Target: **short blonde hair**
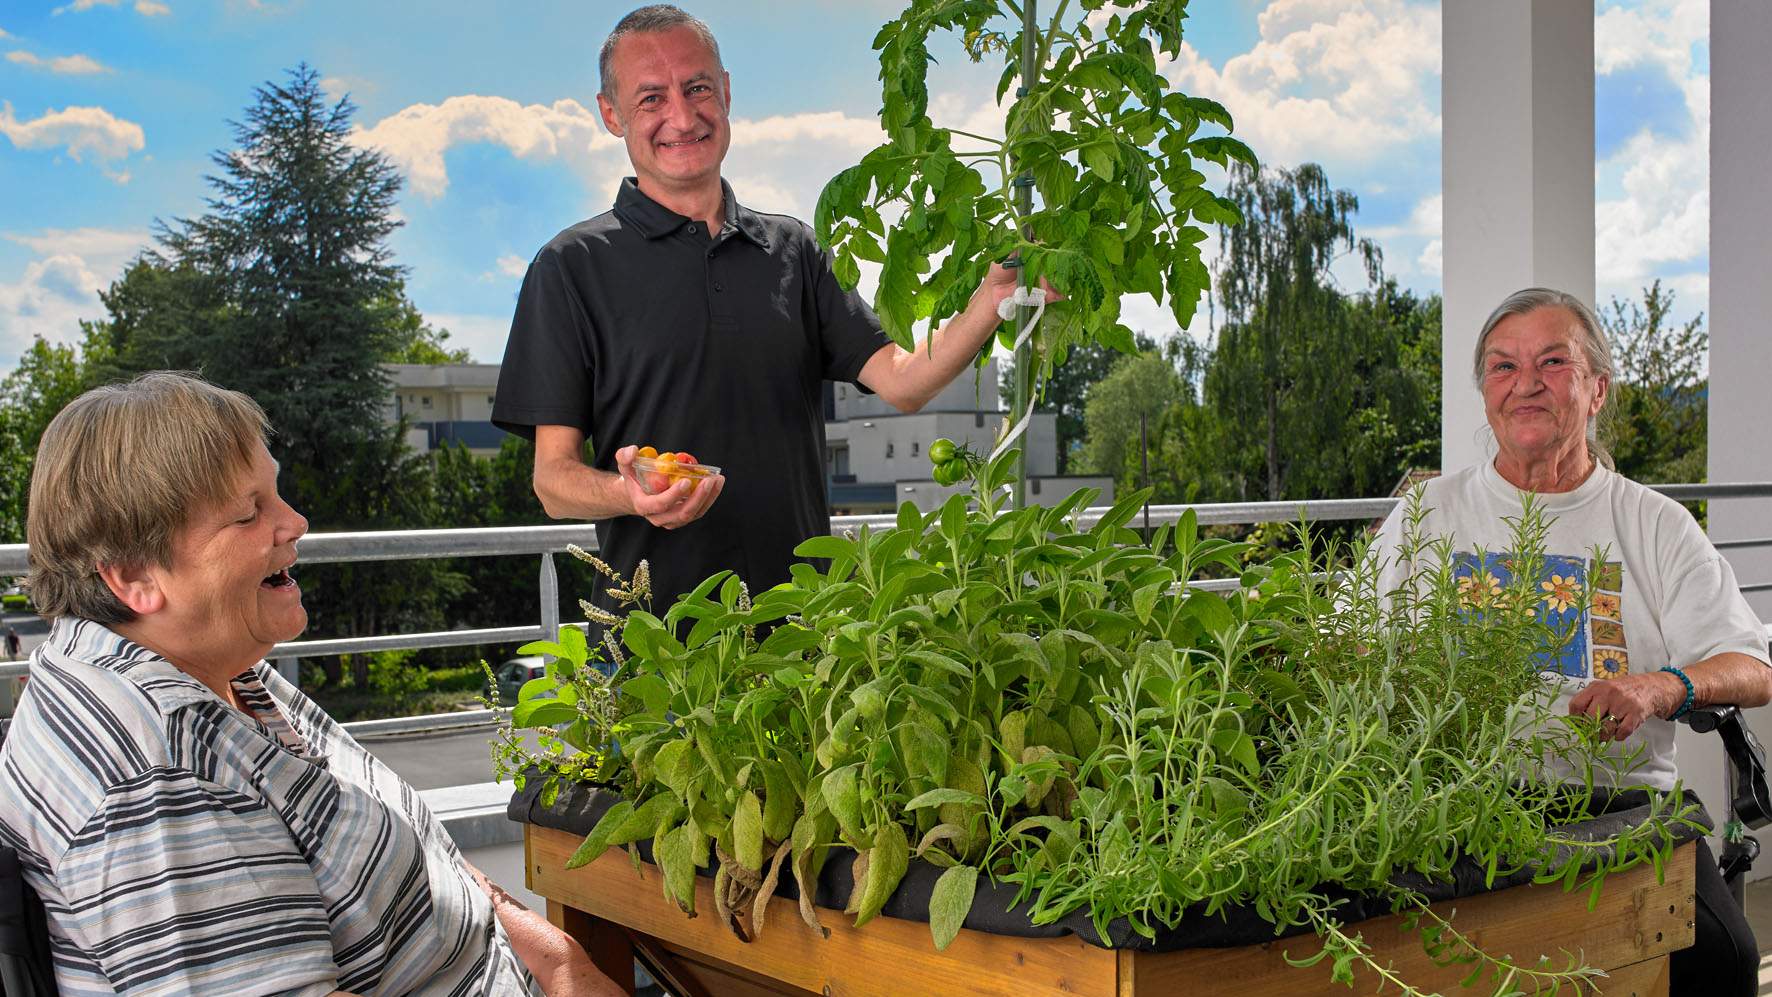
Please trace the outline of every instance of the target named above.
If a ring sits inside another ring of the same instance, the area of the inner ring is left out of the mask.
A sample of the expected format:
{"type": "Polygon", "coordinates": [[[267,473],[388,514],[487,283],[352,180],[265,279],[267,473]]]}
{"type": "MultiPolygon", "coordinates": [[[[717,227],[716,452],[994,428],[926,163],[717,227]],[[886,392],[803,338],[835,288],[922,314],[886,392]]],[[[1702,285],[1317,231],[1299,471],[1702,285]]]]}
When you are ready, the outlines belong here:
{"type": "Polygon", "coordinates": [[[135,614],[116,597],[96,572],[99,565],[170,566],[173,539],[194,511],[220,504],[267,440],[270,428],[263,410],[248,396],[179,372],[150,372],[125,383],[95,388],[79,396],[54,417],[41,438],[31,479],[27,520],[31,597],[38,612],[47,618],[78,617],[109,625],[133,620],[135,614]]]}

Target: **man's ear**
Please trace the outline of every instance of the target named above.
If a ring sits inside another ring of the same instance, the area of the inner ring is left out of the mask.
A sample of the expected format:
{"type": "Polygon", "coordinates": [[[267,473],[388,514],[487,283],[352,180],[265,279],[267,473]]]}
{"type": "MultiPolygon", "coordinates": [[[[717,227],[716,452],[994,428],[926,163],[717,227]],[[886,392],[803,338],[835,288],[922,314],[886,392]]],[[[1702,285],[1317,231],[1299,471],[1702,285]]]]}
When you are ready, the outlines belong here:
{"type": "Polygon", "coordinates": [[[97,568],[97,573],[115,597],[138,616],[149,616],[165,608],[166,597],[153,570],[146,566],[128,566],[112,564],[99,564],[97,568]]]}
{"type": "Polygon", "coordinates": [[[623,137],[623,129],[614,105],[605,95],[599,93],[596,98],[601,118],[607,130],[616,137],[623,137]]]}

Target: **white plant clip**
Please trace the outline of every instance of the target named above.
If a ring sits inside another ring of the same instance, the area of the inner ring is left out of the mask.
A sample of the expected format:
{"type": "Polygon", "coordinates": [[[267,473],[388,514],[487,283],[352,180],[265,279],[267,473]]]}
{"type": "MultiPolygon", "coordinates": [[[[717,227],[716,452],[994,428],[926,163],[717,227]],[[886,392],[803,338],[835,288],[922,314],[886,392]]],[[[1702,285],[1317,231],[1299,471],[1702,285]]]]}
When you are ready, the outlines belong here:
{"type": "MultiPolygon", "coordinates": [[[[1018,307],[1031,307],[1035,311],[1014,343],[1013,351],[1018,352],[1030,340],[1046,306],[1046,296],[1043,288],[1022,286],[998,303],[998,315],[1004,322],[1014,318],[1018,307]]],[[[989,456],[988,461],[994,461],[1011,447],[1025,432],[1035,410],[1036,398],[1030,397],[1026,410],[1012,426],[1008,426],[989,456]]]]}

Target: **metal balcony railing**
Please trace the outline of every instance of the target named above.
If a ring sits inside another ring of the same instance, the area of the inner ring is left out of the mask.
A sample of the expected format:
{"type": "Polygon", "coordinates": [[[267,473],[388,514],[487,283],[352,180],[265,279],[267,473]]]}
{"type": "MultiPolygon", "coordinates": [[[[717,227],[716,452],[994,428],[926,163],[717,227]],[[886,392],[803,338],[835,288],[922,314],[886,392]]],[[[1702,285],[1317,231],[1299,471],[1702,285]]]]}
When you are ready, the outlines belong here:
{"type": "MultiPolygon", "coordinates": [[[[415,649],[523,642],[557,633],[560,624],[558,579],[553,558],[571,544],[589,550],[598,549],[593,527],[586,524],[517,527],[310,534],[300,541],[300,561],[307,563],[348,562],[492,556],[539,556],[539,620],[536,625],[295,641],[276,645],[269,657],[291,667],[298,658],[399,649],[415,649]]],[[[1232,525],[1276,522],[1378,520],[1390,514],[1400,499],[1376,498],[1149,506],[1148,523],[1153,526],[1176,522],[1190,509],[1201,525],[1232,525]]],[[[356,737],[486,725],[496,719],[492,711],[477,711],[361,722],[346,725],[356,737]]],[[[1652,489],[1682,502],[1719,499],[1772,498],[1771,483],[1652,485],[1652,489]]],[[[0,545],[0,577],[27,573],[27,545],[0,545]]],[[[833,517],[832,532],[894,525],[895,514],[833,517]]],[[[1772,538],[1718,541],[1717,548],[1725,550],[1772,546],[1772,538]]],[[[27,674],[28,661],[0,662],[0,680],[27,674]]],[[[1080,513],[1082,526],[1094,525],[1108,509],[1096,506],[1080,513]]],[[[1223,590],[1236,587],[1235,579],[1194,582],[1200,587],[1223,590]]],[[[1772,580],[1741,584],[1743,592],[1772,590],[1772,580]]]]}

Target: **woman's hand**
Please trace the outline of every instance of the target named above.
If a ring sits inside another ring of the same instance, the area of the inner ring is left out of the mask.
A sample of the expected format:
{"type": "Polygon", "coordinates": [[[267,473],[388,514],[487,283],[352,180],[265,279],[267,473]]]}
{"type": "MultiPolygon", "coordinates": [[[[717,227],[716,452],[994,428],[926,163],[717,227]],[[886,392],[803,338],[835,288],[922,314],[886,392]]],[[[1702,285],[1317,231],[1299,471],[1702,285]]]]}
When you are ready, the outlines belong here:
{"type": "Polygon", "coordinates": [[[1685,685],[1671,673],[1656,672],[1647,674],[1631,674],[1608,680],[1595,680],[1570,699],[1569,715],[1587,715],[1601,722],[1601,738],[1621,741],[1630,736],[1652,717],[1664,718],[1679,708],[1685,699],[1685,685]]]}
{"type": "Polygon", "coordinates": [[[531,910],[487,878],[479,869],[464,860],[462,864],[474,882],[488,897],[517,957],[537,980],[549,997],[621,997],[624,992],[607,976],[598,969],[578,942],[543,916],[531,910]]]}
{"type": "MultiPolygon", "coordinates": [[[[1620,741],[1638,729],[1650,716],[1667,718],[1686,702],[1686,684],[1670,672],[1658,671],[1593,682],[1570,699],[1569,714],[1590,716],[1601,721],[1603,736],[1620,741]]],[[[1694,686],[1694,706],[1726,704],[1752,708],[1772,702],[1772,667],[1754,656],[1735,652],[1724,652],[1686,666],[1682,669],[1694,686]]]]}

